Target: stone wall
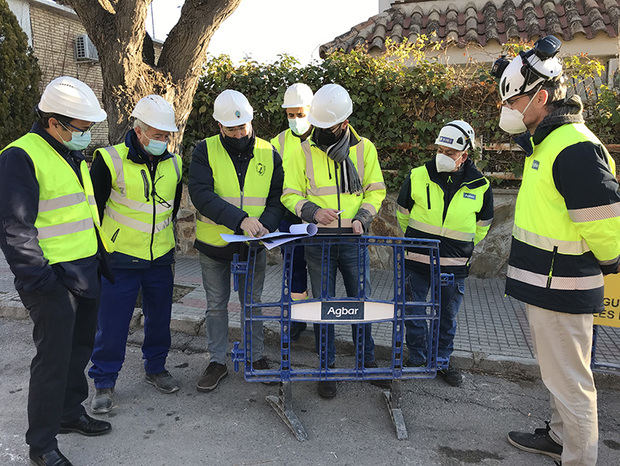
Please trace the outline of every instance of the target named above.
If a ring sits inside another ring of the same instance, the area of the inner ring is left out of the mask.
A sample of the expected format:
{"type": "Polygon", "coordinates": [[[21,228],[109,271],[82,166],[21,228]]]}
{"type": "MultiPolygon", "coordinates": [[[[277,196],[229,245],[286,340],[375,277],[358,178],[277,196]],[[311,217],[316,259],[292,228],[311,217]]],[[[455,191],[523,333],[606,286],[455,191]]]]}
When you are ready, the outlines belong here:
{"type": "MultiPolygon", "coordinates": [[[[475,249],[471,264],[471,275],[483,278],[505,276],[510,244],[517,190],[494,190],[494,220],[487,236],[475,249]]],[[[196,255],[197,253],[193,246],[195,235],[195,209],[189,200],[186,186],[184,186],[183,198],[176,222],[177,244],[177,251],[182,254],[196,255]]],[[[396,194],[388,194],[382,205],[378,215],[371,226],[371,234],[375,236],[385,236],[402,237],[402,232],[399,227],[395,216],[396,208],[396,194]]],[[[393,266],[390,249],[383,247],[370,247],[371,268],[389,269],[393,266]]],[[[268,252],[268,262],[273,264],[281,261],[279,249],[268,252]]]]}

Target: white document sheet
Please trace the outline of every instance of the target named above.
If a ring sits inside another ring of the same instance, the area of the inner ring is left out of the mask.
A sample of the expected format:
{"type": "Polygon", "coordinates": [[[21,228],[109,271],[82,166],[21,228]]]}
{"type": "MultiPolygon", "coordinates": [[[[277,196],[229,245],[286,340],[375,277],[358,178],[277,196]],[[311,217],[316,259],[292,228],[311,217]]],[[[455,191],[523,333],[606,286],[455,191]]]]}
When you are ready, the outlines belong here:
{"type": "Polygon", "coordinates": [[[278,231],[271,233],[269,233],[261,237],[251,237],[243,235],[225,234],[220,235],[223,240],[230,243],[252,241],[262,241],[265,247],[270,250],[281,245],[299,238],[313,236],[317,233],[318,229],[315,224],[295,224],[290,227],[289,232],[282,232],[278,231]]]}

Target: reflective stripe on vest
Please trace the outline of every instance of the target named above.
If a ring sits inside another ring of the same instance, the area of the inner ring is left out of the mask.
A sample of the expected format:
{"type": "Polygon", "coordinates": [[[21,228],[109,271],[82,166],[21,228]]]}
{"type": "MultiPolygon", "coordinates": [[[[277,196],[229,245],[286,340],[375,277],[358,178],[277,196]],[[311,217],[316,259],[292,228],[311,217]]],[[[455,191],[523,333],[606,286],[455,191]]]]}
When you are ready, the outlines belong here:
{"type": "Polygon", "coordinates": [[[71,261],[95,255],[98,249],[96,230],[99,220],[91,181],[85,161],[81,161],[79,166],[82,182],[68,162],[40,136],[34,133],[28,133],[6,147],[3,151],[11,147],[18,147],[25,151],[32,161],[39,188],[39,208],[34,225],[37,230],[37,239],[44,256],[51,264],[71,261]]]}
{"type": "Polygon", "coordinates": [[[587,290],[599,288],[604,285],[603,275],[601,274],[590,276],[575,277],[553,276],[544,275],[521,269],[509,265],[507,271],[507,277],[519,281],[524,282],[537,287],[559,290],[587,290]]]}
{"type": "Polygon", "coordinates": [[[475,233],[459,232],[461,231],[452,230],[445,227],[422,223],[422,222],[410,218],[409,222],[409,226],[414,229],[422,231],[431,234],[461,241],[473,241],[475,237],[475,233]]]}
{"type": "Polygon", "coordinates": [[[154,260],[164,255],[174,248],[175,242],[172,221],[172,212],[177,186],[181,179],[179,155],[174,155],[158,162],[154,182],[147,165],[134,162],[128,158],[129,148],[123,143],[115,146],[99,149],[96,153],[103,157],[111,174],[112,188],[105,209],[103,221],[103,229],[110,238],[114,240],[116,251],[144,260],[154,260]]]}
{"type": "MultiPolygon", "coordinates": [[[[440,266],[466,266],[470,258],[464,257],[440,257],[440,266]]],[[[426,264],[430,264],[430,256],[428,255],[417,253],[407,251],[405,255],[406,259],[426,264]]]]}
{"type": "MultiPolygon", "coordinates": [[[[216,135],[206,139],[208,161],[213,173],[214,191],[222,199],[232,205],[243,210],[251,217],[259,218],[264,211],[269,193],[274,168],[273,159],[273,146],[268,142],[256,137],[253,154],[246,171],[243,192],[241,190],[237,173],[233,163],[228,153],[221,143],[220,136],[216,135]]],[[[228,245],[219,235],[234,233],[224,225],[219,225],[199,213],[197,216],[196,239],[211,246],[222,247],[228,245]]]]}

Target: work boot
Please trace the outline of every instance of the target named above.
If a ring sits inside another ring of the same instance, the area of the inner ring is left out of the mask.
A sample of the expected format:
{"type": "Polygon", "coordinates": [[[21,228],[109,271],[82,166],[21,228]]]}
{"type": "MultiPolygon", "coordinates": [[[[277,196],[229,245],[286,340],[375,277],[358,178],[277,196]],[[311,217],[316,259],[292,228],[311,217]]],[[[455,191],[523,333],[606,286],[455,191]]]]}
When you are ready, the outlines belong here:
{"type": "MultiPolygon", "coordinates": [[[[254,370],[267,370],[271,369],[266,358],[264,357],[263,357],[253,362],[252,366],[254,370]]],[[[270,386],[277,385],[280,383],[276,381],[271,381],[273,382],[260,382],[262,383],[270,386]]]]}
{"type": "MultiPolygon", "coordinates": [[[[330,399],[335,397],[337,393],[337,382],[334,380],[324,380],[318,382],[317,387],[317,391],[320,397],[327,399],[330,399]]],[[[328,366],[331,369],[335,368],[335,363],[328,366]]]]}
{"type": "Polygon", "coordinates": [[[218,385],[221,380],[228,375],[227,366],[216,362],[211,362],[207,367],[198,381],[196,387],[199,392],[208,392],[214,390],[218,385]]]}
{"type": "Polygon", "coordinates": [[[306,322],[292,322],[291,324],[290,333],[290,337],[292,342],[298,341],[302,333],[307,327],[307,326],[306,322]]]}
{"type": "Polygon", "coordinates": [[[561,458],[563,447],[552,439],[549,433],[550,429],[548,421],[546,428],[541,428],[535,429],[534,433],[517,432],[513,431],[508,433],[508,441],[514,446],[524,451],[546,455],[556,460],[561,460],[561,458]]]}
{"type": "Polygon", "coordinates": [[[449,365],[447,369],[438,370],[438,374],[443,378],[445,382],[451,386],[456,387],[460,387],[462,383],[463,377],[461,371],[453,366],[449,365]]]}
{"type": "MultiPolygon", "coordinates": [[[[391,380],[392,379],[376,379],[372,380],[369,380],[370,384],[371,384],[380,388],[385,389],[390,389],[392,385],[391,380]]],[[[365,362],[364,365],[365,368],[377,368],[378,366],[375,360],[371,362],[365,362]]]]}
{"type": "Polygon", "coordinates": [[[158,390],[163,393],[169,394],[178,391],[180,388],[179,384],[166,369],[164,371],[159,373],[153,374],[146,374],[145,377],[146,382],[154,386],[158,390]]]}
{"type": "Polygon", "coordinates": [[[91,411],[95,414],[104,414],[110,412],[114,406],[113,402],[113,398],[114,388],[96,388],[96,392],[91,401],[91,411]]]}

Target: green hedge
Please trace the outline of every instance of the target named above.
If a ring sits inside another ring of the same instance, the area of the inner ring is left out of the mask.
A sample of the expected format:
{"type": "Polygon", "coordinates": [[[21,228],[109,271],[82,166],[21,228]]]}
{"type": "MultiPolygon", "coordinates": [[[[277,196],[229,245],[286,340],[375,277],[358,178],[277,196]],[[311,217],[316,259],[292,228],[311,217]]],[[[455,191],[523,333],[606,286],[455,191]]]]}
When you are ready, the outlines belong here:
{"type": "Polygon", "coordinates": [[[9,8],[6,0],[0,0],[0,123],[0,149],[30,129],[33,121],[34,114],[33,110],[39,99],[39,91],[40,71],[32,50],[28,45],[26,34],[22,30],[15,16],[9,8]]]}
{"type": "MultiPolygon", "coordinates": [[[[217,124],[212,117],[213,101],[221,91],[228,88],[239,90],[247,96],[255,111],[253,123],[256,135],[268,140],[288,126],[281,104],[286,87],[296,82],[305,82],[315,90],[327,83],[339,83],[348,90],[354,102],[353,114],[349,120],[359,133],[375,143],[389,188],[396,189],[410,168],[427,160],[434,155],[433,143],[440,128],[449,120],[460,119],[468,121],[485,144],[510,142],[509,136],[498,128],[499,102],[496,83],[489,74],[489,66],[472,63],[466,66],[452,66],[441,64],[427,56],[429,49],[437,49],[441,46],[422,36],[415,42],[389,43],[386,54],[379,57],[369,56],[362,47],[348,53],[336,52],[322,62],[301,66],[293,57],[281,56],[276,62],[268,64],[247,60],[236,67],[226,55],[209,59],[195,95],[194,105],[185,132],[183,146],[186,160],[197,140],[218,132],[217,124]]],[[[497,171],[511,171],[518,173],[521,169],[522,157],[511,153],[476,153],[479,168],[497,171]]],[[[572,70],[585,77],[601,70],[599,63],[577,58],[570,63],[572,70]]],[[[510,51],[514,53],[528,44],[513,44],[510,51]]]]}

